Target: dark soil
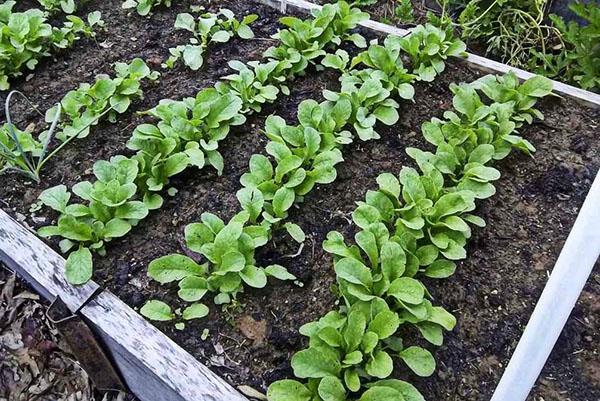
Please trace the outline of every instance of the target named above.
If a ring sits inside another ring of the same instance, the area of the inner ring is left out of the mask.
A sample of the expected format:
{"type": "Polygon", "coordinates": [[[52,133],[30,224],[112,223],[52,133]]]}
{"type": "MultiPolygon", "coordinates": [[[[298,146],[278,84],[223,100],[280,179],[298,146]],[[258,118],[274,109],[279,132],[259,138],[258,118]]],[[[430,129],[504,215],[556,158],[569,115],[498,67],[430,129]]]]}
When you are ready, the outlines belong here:
{"type": "MultiPolygon", "coordinates": [[[[429,401],[482,400],[489,399],[533,309],[600,164],[599,113],[567,99],[545,99],[539,107],[547,118],[521,130],[538,149],[534,159],[516,152],[498,165],[504,176],[497,182],[497,195],[480,204],[478,212],[488,223],[487,228],[476,231],[469,247],[469,257],[449,280],[426,282],[437,302],[455,313],[459,324],[447,337],[444,346],[434,349],[439,368],[432,378],[422,379],[411,376],[400,365],[394,374],[415,383],[429,401]]],[[[245,384],[261,390],[274,380],[291,376],[290,355],[305,345],[297,327],[335,308],[335,298],[329,290],[334,281],[331,259],[320,247],[328,231],[339,230],[348,238],[355,232],[349,215],[366,191],[376,187],[375,179],[381,172],[399,172],[403,165],[414,165],[403,150],[410,146],[428,148],[420,134],[420,124],[451,108],[450,82],[471,82],[481,74],[459,62],[453,62],[434,84],[417,84],[415,103],[403,102],[400,121],[395,127],[380,127],[381,140],[355,144],[343,150],[346,161],[338,167],[338,179],[329,185],[316,188],[290,216],[309,236],[297,257],[298,246],[282,234],[258,254],[259,264],[281,263],[302,280],[303,286],[273,282],[265,289],[248,291],[241,296],[243,310],[222,312],[214,306],[209,317],[177,331],[171,323],[158,325],[172,338],[234,385],[245,384]],[[204,342],[200,335],[205,328],[211,333],[204,342]]],[[[277,113],[292,123],[300,100],[311,98],[321,100],[322,88],[338,89],[335,75],[311,71],[291,84],[292,93],[239,127],[220,145],[225,161],[225,172],[220,178],[210,169],[186,171],[172,182],[180,191],[121,240],[109,244],[107,257],[96,259],[96,279],[137,309],[149,298],[158,298],[179,306],[174,286],[160,286],[146,277],[146,265],[155,258],[171,252],[184,252],[183,228],[198,219],[207,210],[228,219],[239,210],[235,192],[240,188],[239,179],[253,153],[264,153],[266,138],[259,132],[267,115],[277,113]]],[[[84,40],[54,59],[42,62],[29,80],[16,82],[13,88],[21,90],[45,110],[80,82],[91,82],[96,73],[109,73],[113,62],[141,56],[158,69],[171,48],[187,36],[171,29],[177,13],[188,10],[189,0],[145,18],[129,14],[119,8],[121,1],[111,0],[88,6],[88,10],[101,9],[108,28],[94,41],[84,40]]],[[[600,272],[596,267],[530,400],[593,401],[600,399],[600,303],[600,272]]],[[[30,214],[29,207],[43,189],[61,183],[70,186],[83,179],[90,179],[93,161],[128,152],[124,146],[134,126],[146,120],[131,111],[121,116],[116,124],[103,123],[92,130],[92,135],[73,144],[46,167],[42,184],[38,186],[14,176],[1,177],[0,206],[34,229],[51,222],[57,216],[46,209],[30,214]]],[[[238,40],[212,48],[204,69],[196,74],[182,67],[163,72],[159,83],[145,85],[145,99],[135,104],[132,111],[150,108],[163,98],[180,99],[214,83],[217,78],[230,73],[225,62],[231,59],[255,60],[272,42],[268,39],[278,28],[276,11],[252,1],[219,0],[208,3],[209,10],[225,6],[240,15],[254,11],[262,17],[253,27],[258,38],[247,41],[238,40]]],[[[17,104],[23,126],[35,121],[35,115],[17,104]]]]}

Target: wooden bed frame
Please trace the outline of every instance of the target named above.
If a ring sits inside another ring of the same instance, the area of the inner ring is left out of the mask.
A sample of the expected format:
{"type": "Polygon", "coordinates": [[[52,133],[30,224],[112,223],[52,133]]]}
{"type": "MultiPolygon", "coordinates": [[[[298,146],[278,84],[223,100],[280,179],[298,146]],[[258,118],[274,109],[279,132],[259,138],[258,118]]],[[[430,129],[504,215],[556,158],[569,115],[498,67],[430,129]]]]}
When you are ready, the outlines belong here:
{"type": "MultiPolygon", "coordinates": [[[[0,261],[19,274],[45,298],[52,301],[59,296],[70,310],[83,316],[104,344],[130,390],[142,401],[248,401],[245,397],[152,325],[108,290],[103,289],[93,281],[82,286],[72,287],[64,278],[65,260],[35,235],[0,209],[0,261]]],[[[470,53],[464,62],[481,69],[497,73],[513,71],[522,79],[527,79],[533,74],[470,53]]],[[[600,95],[558,82],[553,82],[555,91],[592,107],[600,107],[600,95]]],[[[321,6],[302,0],[258,0],[281,10],[293,7],[305,12],[321,6]]],[[[361,24],[366,28],[389,34],[406,35],[409,31],[374,21],[368,21],[361,24]]]]}

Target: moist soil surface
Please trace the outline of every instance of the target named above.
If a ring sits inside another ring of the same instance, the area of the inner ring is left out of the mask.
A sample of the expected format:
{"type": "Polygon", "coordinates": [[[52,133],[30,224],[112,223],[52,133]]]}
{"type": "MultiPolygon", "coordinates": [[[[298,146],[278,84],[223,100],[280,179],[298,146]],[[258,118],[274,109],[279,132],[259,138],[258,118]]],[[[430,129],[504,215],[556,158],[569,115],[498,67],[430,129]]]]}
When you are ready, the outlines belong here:
{"type": "MultiPolygon", "coordinates": [[[[393,375],[413,382],[428,400],[489,400],[538,299],[600,164],[600,113],[567,99],[551,98],[538,104],[546,118],[520,130],[537,148],[534,158],[515,152],[497,165],[504,176],[496,183],[497,195],[479,204],[478,213],[487,221],[487,228],[476,230],[468,248],[468,258],[460,264],[455,275],[443,281],[425,280],[437,303],[453,312],[459,322],[440,348],[431,347],[439,366],[431,378],[417,378],[398,365],[393,375]]],[[[290,357],[307,343],[297,332],[300,325],[316,319],[337,306],[330,287],[335,283],[331,257],[320,248],[328,232],[336,229],[350,239],[356,230],[350,216],[356,202],[363,199],[367,190],[376,188],[375,178],[382,172],[398,173],[403,166],[414,166],[404,151],[408,147],[430,148],[422,139],[419,125],[453,107],[449,83],[473,81],[482,74],[460,62],[450,62],[444,74],[432,83],[417,83],[415,101],[401,103],[400,120],[394,127],[379,127],[381,139],[364,143],[358,141],[344,149],[345,162],[338,166],[338,178],[334,183],[317,188],[291,212],[291,219],[307,232],[307,241],[301,250],[288,236],[276,234],[272,242],[257,253],[259,264],[281,263],[300,279],[301,285],[274,281],[262,290],[249,290],[240,296],[241,309],[222,311],[214,305],[208,318],[190,322],[179,332],[172,323],[158,324],[159,328],[233,385],[248,385],[262,391],[274,380],[291,377],[290,357]],[[203,329],[208,329],[208,338],[201,340],[203,329]]],[[[107,26],[94,40],[81,40],[71,49],[41,63],[31,76],[14,82],[13,88],[23,92],[44,111],[81,82],[91,82],[96,74],[112,72],[112,63],[141,57],[162,73],[159,83],[144,84],[145,97],[113,124],[104,122],[93,128],[91,136],[74,142],[46,166],[41,185],[10,175],[1,176],[0,206],[24,224],[34,229],[55,222],[56,214],[46,209],[29,212],[41,190],[61,183],[69,186],[90,178],[93,162],[119,154],[131,154],[124,145],[137,124],[150,120],[133,112],[152,108],[162,98],[181,99],[215,83],[219,77],[229,74],[227,60],[259,60],[263,51],[275,42],[269,37],[278,30],[278,12],[256,2],[213,1],[205,5],[209,11],[228,6],[239,16],[252,12],[261,16],[253,26],[257,38],[211,47],[204,69],[195,73],[180,65],[171,71],[159,68],[170,48],[185,41],[188,35],[172,29],[177,13],[188,11],[191,1],[180,1],[170,9],[160,9],[148,19],[120,9],[121,1],[90,2],[81,13],[99,9],[107,26]]],[[[177,299],[175,286],[162,286],[148,279],[145,268],[154,258],[177,251],[199,260],[200,256],[184,249],[183,228],[208,210],[227,220],[239,210],[235,194],[252,153],[265,153],[266,138],[261,132],[266,116],[275,113],[294,123],[297,106],[304,99],[322,100],[322,89],[338,90],[337,75],[311,70],[291,83],[291,93],[235,129],[220,146],[226,164],[222,177],[210,169],[188,169],[171,182],[178,192],[123,239],[109,243],[106,258],[96,258],[94,279],[111,290],[136,310],[149,298],[159,298],[174,306],[183,306],[177,299]]],[[[600,272],[596,266],[529,400],[594,401],[600,399],[600,272]]],[[[21,127],[40,122],[34,113],[18,102],[13,106],[14,119],[21,127]]],[[[420,341],[411,330],[402,334],[412,341],[420,341]]],[[[48,243],[58,250],[57,240],[48,243]]]]}

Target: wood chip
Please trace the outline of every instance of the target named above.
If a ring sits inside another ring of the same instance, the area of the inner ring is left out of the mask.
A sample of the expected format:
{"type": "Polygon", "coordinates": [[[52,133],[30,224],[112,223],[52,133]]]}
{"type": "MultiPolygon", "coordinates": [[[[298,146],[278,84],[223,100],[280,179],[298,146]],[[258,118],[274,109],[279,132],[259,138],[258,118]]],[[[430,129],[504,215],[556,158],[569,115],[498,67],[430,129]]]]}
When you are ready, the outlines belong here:
{"type": "Polygon", "coordinates": [[[246,385],[242,385],[237,387],[238,390],[243,394],[251,398],[258,399],[256,400],[266,401],[267,399],[266,395],[251,387],[246,385]]]}

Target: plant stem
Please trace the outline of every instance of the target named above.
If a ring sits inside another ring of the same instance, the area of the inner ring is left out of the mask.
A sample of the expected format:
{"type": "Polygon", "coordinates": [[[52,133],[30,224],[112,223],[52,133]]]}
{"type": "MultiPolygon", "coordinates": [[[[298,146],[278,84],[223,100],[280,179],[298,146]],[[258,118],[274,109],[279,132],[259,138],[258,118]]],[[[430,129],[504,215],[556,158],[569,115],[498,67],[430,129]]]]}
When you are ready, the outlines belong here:
{"type": "Polygon", "coordinates": [[[39,176],[39,174],[43,165],[57,153],[70,142],[74,139],[78,137],[78,135],[93,124],[93,122],[96,122],[105,115],[113,109],[112,105],[106,110],[102,113],[94,118],[91,122],[81,129],[74,135],[73,135],[66,140],[53,151],[49,155],[39,162],[35,173],[39,176]]]}

